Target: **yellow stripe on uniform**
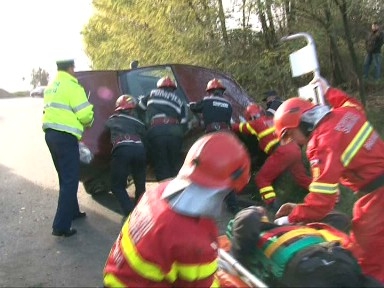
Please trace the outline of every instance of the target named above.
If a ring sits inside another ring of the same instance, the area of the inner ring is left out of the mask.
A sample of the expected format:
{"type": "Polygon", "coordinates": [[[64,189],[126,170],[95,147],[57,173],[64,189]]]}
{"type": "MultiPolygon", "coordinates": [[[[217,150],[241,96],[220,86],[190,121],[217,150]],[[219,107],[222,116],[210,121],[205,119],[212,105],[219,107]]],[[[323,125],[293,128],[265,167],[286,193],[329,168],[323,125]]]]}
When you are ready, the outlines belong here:
{"type": "Polygon", "coordinates": [[[214,280],[211,286],[209,287],[214,288],[220,288],[220,284],[219,280],[215,277],[214,276],[214,280]]]}
{"type": "Polygon", "coordinates": [[[338,192],[338,183],[331,184],[327,183],[316,182],[312,182],[309,186],[309,191],[312,192],[327,194],[333,194],[338,192]]]}
{"type": "Polygon", "coordinates": [[[274,190],[273,187],[274,186],[266,186],[264,187],[259,190],[261,194],[268,192],[270,192],[274,190]]]}
{"type": "Polygon", "coordinates": [[[251,134],[257,136],[258,138],[258,135],[256,131],[257,130],[254,130],[252,126],[247,122],[246,125],[245,123],[247,130],[248,128],[248,132],[249,130],[251,134]]]}
{"type": "Polygon", "coordinates": [[[262,198],[265,200],[272,199],[270,198],[275,198],[276,196],[275,191],[274,193],[274,188],[271,186],[267,186],[262,188],[259,190],[259,194],[260,193],[262,198]]]}
{"type": "Polygon", "coordinates": [[[273,139],[275,140],[270,141],[266,146],[264,150],[265,153],[268,154],[271,148],[272,148],[280,141],[277,139],[273,139]]]}
{"type": "Polygon", "coordinates": [[[341,157],[341,161],[344,167],[347,167],[361,148],[369,137],[373,130],[373,127],[367,122],[364,123],[364,124],[348,146],[343,153],[341,157]]]}
{"type": "Polygon", "coordinates": [[[264,130],[263,131],[259,133],[259,139],[264,138],[266,136],[275,132],[275,127],[273,126],[269,128],[264,130]]]}
{"type": "Polygon", "coordinates": [[[115,276],[112,274],[108,273],[104,275],[104,287],[126,287],[126,285],[124,284],[115,276]]]}
{"type": "Polygon", "coordinates": [[[179,277],[190,282],[207,278],[214,274],[218,268],[218,264],[217,260],[215,260],[211,262],[206,264],[194,265],[189,265],[177,263],[178,264],[174,265],[177,270],[179,277]]]}
{"type": "Polygon", "coordinates": [[[280,237],[274,242],[271,243],[265,250],[265,254],[268,258],[272,258],[271,257],[276,250],[282,245],[287,242],[296,237],[305,235],[306,236],[321,236],[321,232],[320,234],[316,229],[308,228],[297,228],[299,229],[292,230],[284,234],[280,237]]]}
{"type": "Polygon", "coordinates": [[[130,236],[129,231],[129,221],[127,221],[122,230],[121,248],[126,259],[134,271],[141,276],[152,281],[159,282],[166,280],[172,284],[178,278],[188,281],[194,281],[206,278],[214,274],[218,266],[217,259],[209,263],[204,263],[196,265],[184,264],[174,262],[168,273],[164,273],[161,267],[142,258],[135,246],[133,241],[130,236]]]}

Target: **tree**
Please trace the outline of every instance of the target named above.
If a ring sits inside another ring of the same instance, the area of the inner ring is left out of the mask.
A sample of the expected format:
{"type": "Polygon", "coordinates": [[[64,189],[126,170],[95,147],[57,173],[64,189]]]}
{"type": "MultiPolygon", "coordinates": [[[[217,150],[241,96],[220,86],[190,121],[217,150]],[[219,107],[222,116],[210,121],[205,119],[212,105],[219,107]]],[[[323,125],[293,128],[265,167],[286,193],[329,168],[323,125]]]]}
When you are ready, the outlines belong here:
{"type": "MultiPolygon", "coordinates": [[[[369,22],[383,14],[384,2],[377,0],[305,0],[301,1],[297,0],[174,0],[93,0],[95,13],[83,30],[87,56],[92,60],[94,69],[127,69],[132,59],[138,59],[142,65],[149,65],[176,62],[198,65],[220,70],[233,76],[257,101],[265,90],[274,89],[282,93],[285,98],[297,94],[298,80],[290,77],[289,54],[302,47],[302,43],[291,43],[279,46],[279,39],[286,35],[301,32],[306,32],[312,35],[316,44],[322,75],[331,80],[333,85],[356,88],[358,84],[356,80],[364,53],[362,48],[366,30],[361,27],[368,27],[369,22]],[[228,19],[237,21],[237,28],[227,24],[228,19]],[[257,19],[255,23],[249,19],[257,19]]],[[[361,97],[364,103],[364,97],[361,92],[361,97]]]]}
{"type": "Polygon", "coordinates": [[[38,86],[45,86],[48,84],[49,80],[49,73],[40,67],[37,70],[33,69],[31,75],[31,80],[30,84],[35,88],[38,86]]]}

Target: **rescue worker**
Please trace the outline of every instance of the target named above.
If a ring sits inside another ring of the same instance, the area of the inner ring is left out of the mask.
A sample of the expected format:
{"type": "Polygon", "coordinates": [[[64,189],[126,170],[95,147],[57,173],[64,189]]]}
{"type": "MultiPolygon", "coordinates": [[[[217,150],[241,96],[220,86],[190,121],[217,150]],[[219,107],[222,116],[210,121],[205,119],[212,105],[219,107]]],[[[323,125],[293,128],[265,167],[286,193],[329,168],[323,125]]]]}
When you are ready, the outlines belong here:
{"type": "MultiPolygon", "coordinates": [[[[273,124],[273,117],[268,116],[263,108],[257,104],[253,103],[248,105],[245,111],[245,117],[247,122],[232,124],[232,130],[237,133],[242,133],[248,135],[253,135],[257,137],[260,150],[265,153],[267,157],[264,163],[256,175],[255,180],[256,185],[259,190],[260,196],[269,209],[275,213],[279,207],[280,201],[277,202],[275,190],[273,186],[274,181],[285,172],[289,172],[298,185],[307,190],[312,179],[307,174],[302,157],[301,148],[295,142],[284,139],[280,142],[275,132],[275,128],[273,124]]],[[[280,100],[274,100],[271,104],[277,109],[279,103],[272,103],[280,100]]]]}
{"type": "Polygon", "coordinates": [[[91,126],[94,118],[93,105],[89,103],[83,87],[79,84],[74,72],[75,66],[74,60],[61,60],[56,62],[58,72],[56,77],[53,82],[48,85],[44,93],[44,111],[42,128],[45,133],[45,139],[53,160],[54,165],[58,174],[60,190],[56,214],[52,226],[53,230],[51,235],[69,237],[75,234],[77,231],[71,228],[72,220],[79,218],[85,217],[86,213],[80,211],[77,197],[80,169],[79,142],[83,134],[84,128],[91,126]]]}
{"type": "Polygon", "coordinates": [[[112,146],[111,169],[111,190],[117,199],[121,207],[124,217],[126,217],[132,212],[133,208],[138,202],[145,190],[146,174],[146,153],[143,140],[146,131],[145,124],[138,119],[136,110],[137,103],[134,97],[130,95],[122,95],[116,100],[115,113],[110,116],[106,122],[106,128],[110,134],[110,138],[112,146]],[[133,180],[135,187],[135,201],[132,203],[126,190],[128,175],[132,175],[133,180]]]}
{"type": "Polygon", "coordinates": [[[232,107],[231,103],[227,100],[222,97],[226,89],[220,80],[214,78],[207,83],[206,89],[207,95],[201,100],[197,102],[190,102],[189,105],[191,111],[195,113],[201,113],[203,118],[205,132],[207,133],[222,130],[230,130],[231,119],[232,115],[232,107]]]}
{"type": "MultiPolygon", "coordinates": [[[[232,111],[232,107],[231,103],[227,100],[222,97],[226,89],[222,83],[219,79],[214,78],[208,82],[206,88],[207,95],[201,100],[197,102],[190,102],[189,107],[192,112],[202,114],[204,125],[205,133],[209,133],[222,130],[230,131],[231,123],[232,111]]],[[[228,210],[234,214],[238,212],[239,208],[237,199],[236,194],[232,192],[228,196],[226,200],[228,210]]]]}
{"type": "Polygon", "coordinates": [[[175,92],[177,85],[168,76],[158,79],[157,85],[157,89],[153,89],[150,94],[141,98],[139,102],[139,106],[146,111],[146,115],[149,120],[149,128],[147,134],[148,145],[151,162],[153,162],[156,179],[159,181],[176,176],[178,170],[181,164],[181,153],[183,137],[183,131],[182,124],[187,122],[187,107],[183,101],[175,92]]]}
{"type": "MultiPolygon", "coordinates": [[[[325,223],[309,223],[305,225],[297,225],[279,226],[270,222],[263,207],[251,206],[240,211],[229,224],[227,230],[227,235],[230,240],[230,251],[234,258],[250,271],[254,275],[272,287],[380,287],[380,283],[371,278],[364,275],[352,253],[344,248],[350,241],[348,235],[325,223]]],[[[340,213],[335,215],[334,220],[338,218],[338,222],[345,222],[348,217],[340,213]]]]}
{"type": "Polygon", "coordinates": [[[283,102],[275,90],[270,90],[264,93],[264,95],[265,97],[261,100],[265,103],[266,107],[266,114],[273,117],[274,114],[277,109],[281,104],[283,102]]]}
{"type": "Polygon", "coordinates": [[[377,132],[367,120],[363,108],[356,99],[349,97],[346,93],[330,86],[324,78],[320,77],[313,80],[313,83],[318,84],[324,92],[326,101],[332,106],[332,110],[326,105],[315,105],[300,98],[291,98],[284,102],[276,112],[274,119],[277,134],[282,139],[287,137],[301,145],[307,144],[306,152],[311,165],[313,179],[309,187],[309,193],[302,204],[285,203],[276,214],[276,222],[282,224],[317,221],[323,217],[335,206],[339,182],[362,197],[354,203],[352,229],[350,234],[351,244],[347,248],[353,252],[365,274],[374,277],[384,284],[384,267],[383,263],[384,255],[384,219],[382,215],[382,208],[384,204],[384,143],[377,132]]]}
{"type": "Polygon", "coordinates": [[[239,191],[248,183],[250,175],[250,160],[244,145],[231,133],[218,132],[204,135],[194,143],[187,154],[185,161],[176,178],[160,183],[154,190],[145,192],[123,227],[121,232],[111,250],[104,269],[104,287],[217,287],[217,282],[214,275],[218,267],[217,263],[218,253],[218,230],[216,224],[216,219],[221,213],[221,206],[226,195],[232,190],[239,191]]]}

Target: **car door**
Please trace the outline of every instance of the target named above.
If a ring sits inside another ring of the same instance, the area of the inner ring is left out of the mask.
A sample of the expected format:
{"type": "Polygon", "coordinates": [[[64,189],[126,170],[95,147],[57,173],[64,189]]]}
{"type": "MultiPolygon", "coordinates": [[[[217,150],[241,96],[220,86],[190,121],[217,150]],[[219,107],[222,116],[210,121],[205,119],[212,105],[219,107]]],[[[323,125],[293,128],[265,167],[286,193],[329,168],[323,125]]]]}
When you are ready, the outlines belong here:
{"type": "Polygon", "coordinates": [[[107,139],[104,130],[105,122],[115,109],[115,103],[117,99],[122,93],[119,85],[118,76],[118,71],[112,70],[114,71],[87,71],[77,72],[76,76],[80,83],[84,88],[90,103],[92,103],[94,107],[94,122],[91,128],[86,129],[83,135],[82,142],[88,147],[95,157],[95,162],[102,162],[104,157],[110,157],[111,145],[109,139],[107,139]]]}

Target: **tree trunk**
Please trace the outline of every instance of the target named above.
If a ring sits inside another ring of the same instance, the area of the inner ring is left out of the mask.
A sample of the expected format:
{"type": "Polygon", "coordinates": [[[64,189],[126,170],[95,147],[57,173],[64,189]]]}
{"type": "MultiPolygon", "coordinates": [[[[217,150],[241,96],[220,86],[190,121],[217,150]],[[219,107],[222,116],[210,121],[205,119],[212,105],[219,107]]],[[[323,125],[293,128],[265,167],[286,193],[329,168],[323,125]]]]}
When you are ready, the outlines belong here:
{"type": "Polygon", "coordinates": [[[342,15],[344,30],[349,52],[351,57],[352,62],[355,74],[357,78],[357,84],[359,89],[359,93],[361,101],[364,106],[366,105],[366,100],[365,91],[362,79],[362,73],[361,68],[358,64],[358,62],[351,35],[348,19],[348,6],[346,0],[335,0],[335,2],[339,8],[340,11],[342,15]]]}
{"type": "Polygon", "coordinates": [[[346,81],[345,80],[344,73],[341,71],[344,71],[343,65],[335,37],[331,30],[332,22],[332,18],[330,9],[329,5],[326,5],[325,9],[326,23],[327,27],[326,28],[328,36],[329,34],[330,46],[330,58],[332,69],[332,82],[336,84],[337,85],[342,83],[346,81]]]}
{"type": "Polygon", "coordinates": [[[261,23],[265,45],[265,47],[270,48],[271,48],[271,44],[269,40],[268,31],[268,26],[266,21],[265,12],[263,5],[261,0],[257,0],[257,7],[259,19],[260,23],[261,23]]]}
{"type": "Polygon", "coordinates": [[[228,36],[226,28],[225,20],[225,16],[223,6],[222,0],[218,0],[218,6],[219,18],[222,34],[223,39],[225,47],[227,48],[228,46],[228,36]]]}
{"type": "Polygon", "coordinates": [[[272,12],[272,5],[271,0],[267,0],[266,3],[266,12],[268,19],[269,24],[268,28],[268,32],[269,42],[273,45],[277,42],[275,29],[274,20],[272,12]]]}

